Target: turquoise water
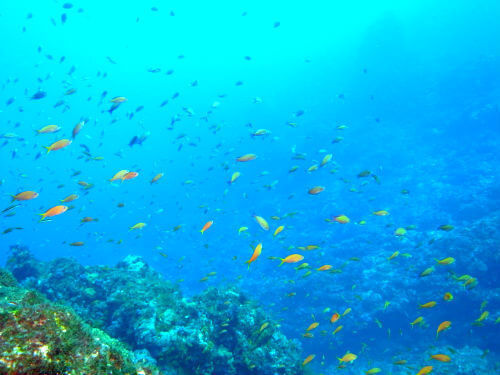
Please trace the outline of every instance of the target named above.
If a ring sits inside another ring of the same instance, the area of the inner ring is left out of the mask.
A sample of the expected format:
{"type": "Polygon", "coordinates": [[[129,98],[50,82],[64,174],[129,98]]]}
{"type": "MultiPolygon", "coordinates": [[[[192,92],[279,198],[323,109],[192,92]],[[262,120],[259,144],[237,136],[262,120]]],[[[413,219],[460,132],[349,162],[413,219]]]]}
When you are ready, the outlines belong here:
{"type": "Polygon", "coordinates": [[[195,295],[209,286],[237,285],[281,321],[282,332],[302,342],[303,356],[317,355],[308,366],[316,373],[333,371],[347,350],[359,356],[348,368],[356,374],[377,366],[388,371],[394,360],[407,359],[412,365],[407,374],[433,363],[436,373],[460,361],[474,366],[476,348],[491,367],[499,359],[499,276],[500,160],[500,51],[497,2],[418,1],[273,3],[265,2],[27,2],[0,5],[1,50],[0,145],[2,209],[11,206],[11,195],[34,190],[39,196],[1,214],[0,263],[7,261],[9,244],[26,245],[41,261],[69,255],[85,265],[115,264],[128,254],[139,255],[168,279],[179,283],[185,295],[195,295]],[[40,215],[72,193],[80,195],[67,212],[40,222],[40,215]],[[428,360],[428,355],[450,347],[457,352],[449,364],[428,360]],[[300,263],[279,265],[278,259],[300,253],[311,268],[294,270],[300,263]],[[123,182],[109,180],[121,169],[140,173],[137,177],[123,182]],[[69,146],[49,153],[43,148],[61,139],[73,140],[69,146]],[[263,252],[248,268],[246,262],[260,242],[263,252]],[[49,123],[62,128],[53,134],[35,134],[49,123]],[[353,309],[333,325],[329,321],[332,313],[353,309]],[[436,329],[443,320],[453,324],[436,339],[436,329]],[[312,322],[320,323],[310,339],[302,335],[312,322]],[[263,216],[270,228],[264,231],[253,218],[263,216]],[[238,156],[256,154],[255,161],[237,162],[238,156]],[[423,315],[426,323],[418,328],[408,324],[423,315]],[[437,300],[434,308],[420,310],[417,305],[437,300]],[[455,258],[451,265],[439,265],[434,259],[455,258]],[[86,123],[73,139],[72,130],[79,121],[86,123]],[[351,220],[344,225],[332,219],[343,214],[351,220]],[[325,187],[318,195],[307,193],[314,186],[325,187]],[[427,277],[418,276],[432,265],[435,270],[427,277]],[[127,99],[112,110],[114,97],[127,99]],[[453,301],[442,301],[445,291],[453,294],[453,301]],[[200,230],[210,220],[214,224],[201,235],[200,230]],[[477,279],[466,286],[462,275],[477,279]],[[274,230],[283,224],[284,231],[273,237],[274,230]],[[141,229],[128,230],[137,223],[147,224],[141,229]],[[406,228],[403,236],[394,235],[397,228],[406,228]],[[453,225],[453,230],[439,230],[440,225],[453,225]],[[476,322],[484,311],[490,312],[486,319],[476,322]],[[317,271],[322,265],[332,265],[331,270],[317,271]],[[310,245],[319,246],[311,251],[298,248],[310,245]],[[242,174],[232,183],[228,183],[235,172],[242,174]],[[332,331],[341,324],[343,329],[333,336],[332,331]],[[372,214],[386,209],[388,216],[372,214]],[[83,217],[98,219],[82,224],[83,217]],[[210,271],[218,274],[201,281],[210,271]],[[159,172],[164,177],[150,183],[159,172]],[[319,166],[329,153],[331,160],[319,166]]]}

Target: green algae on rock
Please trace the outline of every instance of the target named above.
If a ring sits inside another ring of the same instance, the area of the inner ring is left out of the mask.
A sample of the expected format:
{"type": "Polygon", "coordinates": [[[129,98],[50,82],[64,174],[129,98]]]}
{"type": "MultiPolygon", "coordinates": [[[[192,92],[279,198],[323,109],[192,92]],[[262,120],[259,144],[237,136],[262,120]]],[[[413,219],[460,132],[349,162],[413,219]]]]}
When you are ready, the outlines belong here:
{"type": "Polygon", "coordinates": [[[14,280],[7,270],[0,269],[1,280],[0,287],[0,373],[5,374],[141,374],[159,374],[159,370],[135,362],[133,355],[123,344],[97,329],[92,328],[82,321],[71,309],[59,306],[49,301],[37,292],[18,287],[11,282],[6,284],[4,280],[14,280]]]}

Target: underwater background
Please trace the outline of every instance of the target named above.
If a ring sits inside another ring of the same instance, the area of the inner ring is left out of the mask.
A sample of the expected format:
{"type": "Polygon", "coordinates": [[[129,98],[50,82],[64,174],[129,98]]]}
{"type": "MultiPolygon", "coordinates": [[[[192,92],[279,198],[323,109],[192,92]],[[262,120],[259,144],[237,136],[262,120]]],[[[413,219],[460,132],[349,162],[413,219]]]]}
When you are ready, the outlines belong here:
{"type": "MultiPolygon", "coordinates": [[[[0,118],[0,264],[10,270],[23,288],[36,289],[50,300],[73,308],[83,321],[118,339],[167,374],[282,374],[379,373],[499,374],[500,368],[500,52],[499,1],[350,1],[271,2],[93,1],[2,2],[0,6],[1,59],[0,118]],[[193,343],[201,331],[211,340],[193,343]],[[130,295],[116,299],[114,293],[122,288],[130,295]]],[[[0,304],[2,315],[22,309],[11,295],[0,304]]],[[[4,371],[14,373],[12,362],[0,361],[4,371]]]]}

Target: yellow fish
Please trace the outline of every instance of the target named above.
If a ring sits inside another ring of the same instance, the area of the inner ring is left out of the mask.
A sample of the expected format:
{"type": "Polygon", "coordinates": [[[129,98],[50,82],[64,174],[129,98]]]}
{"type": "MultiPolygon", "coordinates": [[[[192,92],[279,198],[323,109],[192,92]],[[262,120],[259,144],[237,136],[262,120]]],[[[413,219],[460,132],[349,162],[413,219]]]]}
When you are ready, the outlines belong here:
{"type": "Polygon", "coordinates": [[[140,222],[136,224],[129,228],[129,230],[133,230],[140,229],[144,228],[146,225],[146,223],[140,222]]]}
{"type": "Polygon", "coordinates": [[[302,364],[302,366],[304,366],[310,362],[316,357],[314,356],[316,355],[312,354],[308,356],[304,359],[304,360],[302,364]]]}
{"type": "Polygon", "coordinates": [[[274,237],[278,235],[281,231],[282,232],[285,227],[282,225],[278,227],[277,228],[274,233],[273,235],[274,237]]]}
{"type": "Polygon", "coordinates": [[[424,304],[419,305],[421,309],[422,308],[430,308],[434,307],[437,303],[436,301],[432,301],[428,302],[424,304]]]}
{"type": "Polygon", "coordinates": [[[333,155],[332,154],[328,154],[326,155],[325,155],[320,164],[320,167],[322,167],[328,163],[332,158],[333,155]]]}
{"type": "Polygon", "coordinates": [[[339,361],[343,363],[348,363],[354,361],[356,358],[357,360],[357,355],[356,355],[352,353],[346,353],[342,358],[338,358],[339,361]]]}
{"type": "Polygon", "coordinates": [[[255,215],[254,214],[254,218],[259,225],[263,230],[268,231],[269,229],[269,225],[267,221],[262,217],[255,215]]]}
{"type": "Polygon", "coordinates": [[[308,332],[318,327],[319,323],[317,322],[315,322],[311,324],[310,325],[306,330],[308,332]]]}
{"type": "Polygon", "coordinates": [[[230,180],[229,183],[230,184],[234,183],[240,176],[242,174],[239,172],[234,172],[232,175],[230,180]]]}
{"type": "Polygon", "coordinates": [[[436,262],[441,265],[449,265],[455,262],[455,259],[452,257],[448,257],[441,260],[436,259],[436,262]]]}
{"type": "Polygon", "coordinates": [[[238,229],[238,234],[239,234],[243,232],[248,230],[248,227],[243,226],[238,229]]]}
{"type": "Polygon", "coordinates": [[[343,325],[338,326],[335,330],[334,330],[332,334],[334,335],[338,333],[339,331],[343,329],[343,325]]]}
{"type": "Polygon", "coordinates": [[[479,318],[474,321],[479,322],[481,322],[486,319],[488,318],[489,314],[489,312],[488,311],[484,311],[480,316],[479,318]]]}

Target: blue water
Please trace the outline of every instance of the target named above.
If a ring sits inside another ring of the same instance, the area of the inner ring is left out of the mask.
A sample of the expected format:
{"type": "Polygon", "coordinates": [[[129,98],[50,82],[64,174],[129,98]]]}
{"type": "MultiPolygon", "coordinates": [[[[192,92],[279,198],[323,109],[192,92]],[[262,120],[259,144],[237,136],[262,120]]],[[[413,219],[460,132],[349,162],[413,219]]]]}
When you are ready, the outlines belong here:
{"type": "Polygon", "coordinates": [[[210,285],[236,284],[275,315],[287,335],[302,342],[304,356],[317,354],[310,366],[315,372],[327,371],[347,350],[358,354],[356,373],[411,357],[416,368],[429,363],[426,353],[434,344],[453,347],[476,346],[498,360],[500,324],[494,324],[500,313],[499,281],[500,155],[500,3],[491,0],[473,4],[462,1],[386,1],[376,2],[196,2],[75,2],[66,10],[62,1],[0,4],[1,35],[0,144],[2,209],[10,205],[10,195],[32,189],[40,196],[15,208],[15,216],[1,216],[1,229],[22,227],[1,236],[0,264],[6,263],[8,244],[25,244],[42,261],[69,255],[84,264],[115,264],[127,254],[140,255],[169,280],[178,281],[186,295],[194,295],[210,285]],[[80,196],[69,211],[39,224],[39,215],[72,193],[80,196]],[[299,264],[280,264],[268,257],[283,257],[300,252],[313,269],[310,277],[293,269],[299,264]],[[69,147],[46,154],[43,147],[63,138],[70,138],[73,127],[82,119],[87,122],[69,147]],[[334,310],[341,313],[349,306],[353,311],[341,319],[344,329],[333,337],[329,319],[334,310]],[[470,290],[450,278],[448,270],[478,278],[478,285],[470,290]],[[140,172],[137,178],[120,183],[107,181],[121,169],[140,172]],[[58,133],[35,135],[35,130],[53,123],[63,128],[58,133]],[[435,341],[436,325],[447,319],[453,326],[435,341]],[[258,243],[264,244],[261,256],[247,268],[246,263],[258,243]],[[251,215],[260,215],[270,223],[270,231],[262,231],[251,215]],[[301,336],[313,321],[321,322],[312,339],[301,336]],[[429,326],[411,329],[409,323],[422,314],[429,326]],[[306,170],[331,153],[332,161],[315,171],[306,170]],[[491,312],[481,328],[471,325],[484,310],[491,312]],[[128,98],[113,113],[108,112],[116,95],[128,98]],[[324,221],[343,214],[350,218],[348,225],[324,221]],[[417,304],[437,300],[437,307],[420,312],[417,304]],[[433,259],[454,256],[453,265],[439,266],[433,259]],[[416,226],[401,238],[393,235],[397,227],[416,226]],[[148,135],[141,145],[128,146],[133,136],[148,135]],[[236,158],[251,152],[257,159],[241,164],[236,158]],[[425,279],[417,275],[433,264],[437,270],[425,279]],[[314,271],[326,263],[343,273],[314,271]],[[412,256],[386,260],[396,250],[412,256]],[[318,195],[307,194],[317,184],[326,188],[318,195]],[[202,236],[199,231],[209,219],[215,222],[202,236]],[[447,290],[455,295],[452,303],[441,300],[447,290]],[[450,232],[436,230],[443,223],[456,227],[450,232]],[[317,245],[321,248],[302,252],[297,246],[317,245]],[[139,221],[148,224],[141,230],[128,230],[139,221]],[[43,99],[30,99],[39,89],[47,94],[43,99]],[[257,129],[268,129],[267,136],[251,136],[257,129]],[[81,225],[80,221],[85,215],[99,220],[81,225]],[[236,170],[242,174],[233,184],[227,184],[236,170]],[[375,210],[388,210],[389,216],[373,216],[375,210]],[[278,225],[286,226],[282,234],[272,237],[278,225]],[[199,282],[208,272],[218,272],[207,281],[199,282]],[[359,177],[365,169],[379,177],[359,177]],[[165,175],[154,184],[149,183],[158,172],[165,175]],[[95,185],[84,191],[77,181],[95,185]],[[85,241],[84,247],[68,246],[74,241],[85,241]],[[296,153],[304,154],[304,160],[294,160],[296,153]],[[249,231],[237,234],[242,225],[249,231]]]}

